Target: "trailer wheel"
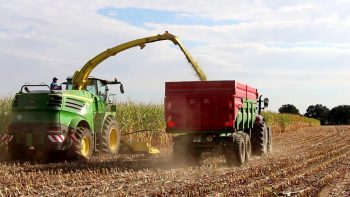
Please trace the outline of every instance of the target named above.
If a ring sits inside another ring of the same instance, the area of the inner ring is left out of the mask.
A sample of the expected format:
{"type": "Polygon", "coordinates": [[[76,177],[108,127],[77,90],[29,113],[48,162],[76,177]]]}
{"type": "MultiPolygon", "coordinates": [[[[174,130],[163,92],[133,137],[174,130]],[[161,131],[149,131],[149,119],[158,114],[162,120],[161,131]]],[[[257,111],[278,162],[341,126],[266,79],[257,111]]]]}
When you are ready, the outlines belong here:
{"type": "Polygon", "coordinates": [[[88,160],[91,158],[93,150],[93,142],[92,138],[91,133],[89,130],[89,129],[82,127],[78,127],[76,130],[75,134],[78,140],[75,142],[73,144],[70,150],[68,151],[70,152],[69,154],[72,159],[84,160],[88,160]]]}
{"type": "Polygon", "coordinates": [[[233,134],[233,142],[228,143],[225,147],[224,150],[224,152],[227,164],[230,166],[240,166],[244,164],[245,160],[245,152],[246,154],[245,147],[246,147],[245,144],[244,139],[241,135],[237,134],[233,134]]]}
{"type": "Polygon", "coordinates": [[[268,133],[265,124],[255,123],[252,129],[251,138],[252,146],[254,155],[255,154],[261,156],[267,153],[267,149],[268,133]]]}
{"type": "Polygon", "coordinates": [[[107,117],[103,126],[103,129],[100,137],[101,149],[103,152],[113,154],[117,154],[119,150],[120,144],[121,133],[117,124],[117,123],[114,118],[110,117],[107,117]]]}
{"type": "Polygon", "coordinates": [[[251,158],[251,154],[252,150],[251,145],[251,140],[249,134],[248,134],[244,132],[239,132],[240,136],[241,134],[244,140],[245,146],[245,160],[246,162],[250,160],[251,158]]]}
{"type": "Polygon", "coordinates": [[[173,149],[173,161],[177,166],[190,165],[198,165],[200,160],[201,152],[195,148],[193,144],[192,145],[191,137],[189,136],[179,136],[174,140],[173,149]]]}
{"type": "Polygon", "coordinates": [[[271,127],[267,127],[268,136],[267,134],[268,138],[267,143],[267,151],[268,153],[272,152],[272,128],[271,127]]]}

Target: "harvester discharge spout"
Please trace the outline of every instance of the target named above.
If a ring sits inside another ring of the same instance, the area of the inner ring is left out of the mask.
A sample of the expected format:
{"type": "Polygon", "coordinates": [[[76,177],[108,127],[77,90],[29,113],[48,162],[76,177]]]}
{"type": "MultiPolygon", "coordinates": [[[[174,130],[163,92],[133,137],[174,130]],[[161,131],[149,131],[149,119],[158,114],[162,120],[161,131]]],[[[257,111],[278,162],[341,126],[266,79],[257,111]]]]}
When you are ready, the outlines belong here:
{"type": "Polygon", "coordinates": [[[184,54],[187,60],[191,65],[194,70],[195,70],[196,74],[201,81],[205,81],[208,79],[199,65],[190,54],[188,50],[184,46],[178,37],[171,34],[171,33],[166,32],[163,34],[159,34],[154,36],[138,39],[118,45],[112,48],[107,49],[90,60],[86,63],[80,71],[76,71],[73,77],[73,89],[81,90],[86,88],[88,78],[92,70],[96,67],[102,62],[108,58],[128,49],[138,46],[142,49],[145,47],[145,44],[160,41],[166,40],[170,40],[176,45],[178,45],[181,50],[184,54]]]}

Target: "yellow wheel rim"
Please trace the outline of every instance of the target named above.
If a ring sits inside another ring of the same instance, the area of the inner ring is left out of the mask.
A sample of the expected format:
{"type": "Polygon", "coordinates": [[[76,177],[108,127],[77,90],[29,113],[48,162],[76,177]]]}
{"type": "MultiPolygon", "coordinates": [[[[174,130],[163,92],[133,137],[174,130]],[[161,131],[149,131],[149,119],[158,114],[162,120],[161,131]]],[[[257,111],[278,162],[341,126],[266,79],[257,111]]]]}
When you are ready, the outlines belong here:
{"type": "Polygon", "coordinates": [[[82,156],[86,157],[87,156],[89,155],[90,149],[90,145],[91,147],[89,139],[87,136],[84,136],[81,140],[81,150],[82,156]]]}
{"type": "Polygon", "coordinates": [[[117,130],[115,128],[111,128],[110,132],[109,133],[109,146],[110,150],[114,151],[115,149],[116,151],[117,145],[117,139],[118,141],[117,130]]]}

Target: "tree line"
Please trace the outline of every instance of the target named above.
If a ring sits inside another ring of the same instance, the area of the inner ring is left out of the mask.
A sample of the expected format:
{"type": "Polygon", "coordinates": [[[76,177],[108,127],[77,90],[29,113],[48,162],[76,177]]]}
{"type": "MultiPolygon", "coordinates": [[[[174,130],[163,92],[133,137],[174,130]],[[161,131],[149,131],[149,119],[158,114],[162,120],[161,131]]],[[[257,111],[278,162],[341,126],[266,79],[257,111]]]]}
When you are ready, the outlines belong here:
{"type": "MultiPolygon", "coordinates": [[[[350,105],[340,105],[333,108],[331,110],[321,104],[317,104],[315,105],[311,105],[308,107],[304,116],[311,118],[319,119],[322,125],[329,124],[334,124],[339,125],[350,124],[350,105]]],[[[282,105],[279,109],[279,113],[284,113],[297,114],[301,115],[299,111],[294,105],[290,104],[284,104],[286,105],[282,105]]]]}

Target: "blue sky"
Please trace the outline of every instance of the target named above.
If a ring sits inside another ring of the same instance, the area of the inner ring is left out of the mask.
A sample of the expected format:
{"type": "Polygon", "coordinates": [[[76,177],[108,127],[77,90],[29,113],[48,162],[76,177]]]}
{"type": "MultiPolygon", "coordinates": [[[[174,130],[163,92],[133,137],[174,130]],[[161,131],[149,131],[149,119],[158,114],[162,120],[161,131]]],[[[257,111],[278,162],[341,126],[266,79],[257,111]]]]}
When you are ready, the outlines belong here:
{"type": "MultiPolygon", "coordinates": [[[[168,31],[179,36],[194,58],[198,61],[210,80],[237,80],[257,88],[264,95],[270,97],[270,110],[276,111],[284,104],[295,104],[303,114],[308,106],[320,103],[330,108],[343,104],[349,104],[350,94],[350,54],[350,2],[345,0],[325,1],[237,1],[228,0],[210,1],[167,1],[163,0],[145,1],[136,0],[120,1],[68,1],[50,2],[42,0],[32,1],[15,0],[0,3],[0,50],[2,87],[0,89],[0,96],[12,96],[25,83],[49,83],[53,76],[57,76],[61,82],[80,68],[91,58],[106,49],[131,40],[162,33],[168,31]]],[[[179,49],[170,42],[148,44],[143,50],[136,48],[124,52],[105,61],[92,72],[94,76],[109,79],[117,78],[123,82],[127,94],[118,96],[121,101],[131,99],[136,101],[162,103],[164,95],[164,81],[197,80],[195,74],[179,49]]]]}

